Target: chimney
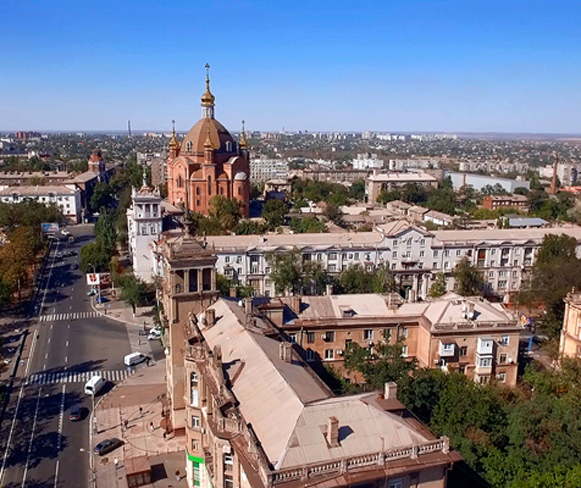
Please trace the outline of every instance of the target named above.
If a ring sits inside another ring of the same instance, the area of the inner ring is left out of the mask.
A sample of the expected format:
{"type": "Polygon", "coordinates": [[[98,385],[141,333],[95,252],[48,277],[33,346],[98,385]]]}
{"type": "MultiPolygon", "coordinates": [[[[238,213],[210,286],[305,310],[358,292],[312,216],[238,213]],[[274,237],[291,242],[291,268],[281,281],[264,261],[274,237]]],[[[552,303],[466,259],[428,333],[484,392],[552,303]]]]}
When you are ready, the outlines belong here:
{"type": "Polygon", "coordinates": [[[215,310],[213,309],[207,309],[205,313],[206,323],[206,327],[211,327],[216,324],[214,323],[216,322],[215,317],[215,310]]]}
{"type": "Polygon", "coordinates": [[[408,296],[408,302],[411,303],[415,303],[416,301],[416,291],[412,289],[409,289],[408,296]]]}
{"type": "Polygon", "coordinates": [[[333,416],[328,418],[327,423],[327,427],[326,438],[327,442],[330,447],[339,447],[339,432],[338,419],[333,416]]]}
{"type": "Polygon", "coordinates": [[[393,382],[386,382],[384,386],[384,398],[390,400],[397,400],[398,388],[398,387],[397,383],[393,382]]]}
{"type": "Polygon", "coordinates": [[[229,297],[234,298],[236,298],[237,292],[237,287],[235,286],[230,286],[229,289],[229,297]]]}
{"type": "Polygon", "coordinates": [[[244,308],[245,312],[247,315],[251,315],[252,313],[252,299],[251,297],[247,297],[245,298],[244,299],[244,308]]]}
{"type": "Polygon", "coordinates": [[[290,363],[292,362],[292,345],[290,342],[284,341],[279,343],[279,358],[285,362],[290,363]]]}
{"type": "Polygon", "coordinates": [[[326,295],[329,296],[333,294],[333,285],[331,284],[327,284],[326,287],[326,295]]]}
{"type": "Polygon", "coordinates": [[[292,296],[291,299],[291,308],[293,312],[297,315],[299,315],[301,311],[301,297],[299,296],[292,296]]]}

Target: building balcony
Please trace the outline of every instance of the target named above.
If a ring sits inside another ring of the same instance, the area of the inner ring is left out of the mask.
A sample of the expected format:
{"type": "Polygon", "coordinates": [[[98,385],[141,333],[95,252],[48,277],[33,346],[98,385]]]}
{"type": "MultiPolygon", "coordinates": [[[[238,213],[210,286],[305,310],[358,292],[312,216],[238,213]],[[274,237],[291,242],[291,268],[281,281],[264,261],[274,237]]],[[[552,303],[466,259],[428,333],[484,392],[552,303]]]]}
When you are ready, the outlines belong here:
{"type": "Polygon", "coordinates": [[[455,354],[455,343],[451,342],[452,343],[444,342],[440,341],[439,346],[439,356],[448,358],[449,357],[453,357],[455,354]]]}
{"type": "Polygon", "coordinates": [[[493,351],[494,341],[489,337],[479,337],[477,344],[477,354],[482,356],[487,355],[492,355],[493,351]]]}
{"type": "Polygon", "coordinates": [[[477,354],[476,356],[475,373],[479,375],[488,375],[492,374],[493,359],[492,355],[483,355],[477,354]]]}

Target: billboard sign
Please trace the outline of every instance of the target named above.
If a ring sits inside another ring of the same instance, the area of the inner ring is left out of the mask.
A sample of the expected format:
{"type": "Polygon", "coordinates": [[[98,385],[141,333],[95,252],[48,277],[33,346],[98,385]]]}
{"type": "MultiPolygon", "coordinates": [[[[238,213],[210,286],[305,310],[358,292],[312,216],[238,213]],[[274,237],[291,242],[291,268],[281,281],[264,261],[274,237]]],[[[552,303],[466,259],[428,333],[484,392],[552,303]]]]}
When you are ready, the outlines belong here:
{"type": "Polygon", "coordinates": [[[42,222],[41,227],[43,233],[55,233],[59,231],[59,224],[57,223],[43,223],[42,222]]]}
{"type": "Polygon", "coordinates": [[[86,275],[87,279],[87,284],[93,286],[99,285],[100,283],[100,275],[97,273],[89,273],[86,275]]]}

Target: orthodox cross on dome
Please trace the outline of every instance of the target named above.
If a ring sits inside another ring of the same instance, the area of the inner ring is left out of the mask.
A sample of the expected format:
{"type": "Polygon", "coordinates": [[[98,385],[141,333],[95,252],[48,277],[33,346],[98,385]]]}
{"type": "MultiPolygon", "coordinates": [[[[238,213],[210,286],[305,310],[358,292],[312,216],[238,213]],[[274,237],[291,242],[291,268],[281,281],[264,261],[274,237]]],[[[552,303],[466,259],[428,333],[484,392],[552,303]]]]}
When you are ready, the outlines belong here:
{"type": "Polygon", "coordinates": [[[214,118],[214,106],[215,98],[210,90],[210,85],[209,70],[210,66],[207,62],[205,66],[206,70],[206,89],[205,93],[201,96],[202,106],[202,118],[214,118]]]}

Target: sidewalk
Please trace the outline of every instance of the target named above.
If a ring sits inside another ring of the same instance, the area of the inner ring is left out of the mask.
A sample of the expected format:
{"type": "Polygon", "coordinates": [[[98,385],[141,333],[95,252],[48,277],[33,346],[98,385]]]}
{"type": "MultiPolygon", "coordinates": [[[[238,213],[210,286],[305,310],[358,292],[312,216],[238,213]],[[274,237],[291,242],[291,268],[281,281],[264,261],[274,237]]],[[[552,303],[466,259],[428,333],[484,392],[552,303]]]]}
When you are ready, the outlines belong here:
{"type": "Polygon", "coordinates": [[[99,401],[95,412],[97,432],[94,436],[93,445],[107,438],[117,438],[125,442],[123,446],[102,457],[94,456],[95,475],[98,487],[127,487],[125,465],[127,460],[141,456],[147,456],[152,467],[152,483],[144,486],[159,488],[171,488],[186,487],[185,470],[185,437],[173,437],[169,435],[164,439],[164,419],[162,413],[166,391],[165,372],[165,359],[150,367],[143,365],[137,368],[136,374],[127,379],[99,401]],[[115,469],[114,458],[119,460],[119,468],[115,469]],[[180,470],[180,482],[176,478],[175,471],[180,470]]]}

